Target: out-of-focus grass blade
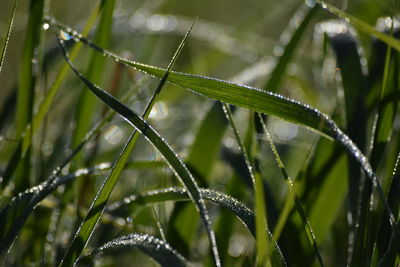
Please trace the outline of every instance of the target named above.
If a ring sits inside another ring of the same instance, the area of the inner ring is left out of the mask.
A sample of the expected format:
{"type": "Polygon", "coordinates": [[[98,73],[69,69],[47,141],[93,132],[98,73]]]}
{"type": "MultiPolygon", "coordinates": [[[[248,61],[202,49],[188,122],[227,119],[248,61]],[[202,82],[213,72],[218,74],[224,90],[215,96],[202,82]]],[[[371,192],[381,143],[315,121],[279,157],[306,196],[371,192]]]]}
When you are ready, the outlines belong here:
{"type": "MultiPolygon", "coordinates": [[[[31,144],[32,137],[35,134],[49,110],[53,100],[60,87],[66,76],[68,68],[68,64],[66,62],[57,75],[54,82],[51,87],[47,92],[44,99],[41,102],[38,108],[38,110],[34,115],[32,119],[32,123],[28,125],[25,129],[22,138],[18,142],[7,165],[3,175],[2,186],[5,187],[8,183],[15,170],[19,161],[26,153],[31,144]]],[[[83,36],[87,35],[92,27],[96,19],[99,12],[99,7],[97,5],[89,17],[87,22],[83,30],[83,36]]],[[[82,47],[82,43],[77,43],[74,47],[71,52],[71,59],[75,59],[75,58],[82,47]]]]}
{"type": "MultiPolygon", "coordinates": [[[[379,260],[379,266],[395,266],[396,260],[396,256],[398,258],[400,246],[400,240],[396,238],[393,234],[390,227],[388,214],[385,210],[380,223],[380,228],[378,233],[377,240],[376,255],[379,260]]],[[[399,152],[397,159],[395,168],[393,172],[393,176],[388,194],[388,202],[391,207],[393,212],[397,215],[397,223],[400,224],[399,206],[400,208],[400,198],[398,197],[398,193],[400,190],[400,154],[399,152]]]]}
{"type": "MultiPolygon", "coordinates": [[[[88,169],[79,169],[73,174],[66,177],[59,178],[62,169],[70,163],[71,161],[79,152],[92,138],[98,134],[106,123],[109,122],[115,113],[115,111],[109,111],[102,120],[92,128],[81,142],[62,163],[54,170],[52,175],[44,182],[21,193],[17,197],[12,200],[1,210],[0,214],[3,219],[0,224],[0,237],[1,243],[0,250],[0,254],[11,244],[38,203],[60,185],[67,183],[76,177],[83,175],[93,174],[93,172],[88,169]]],[[[154,167],[162,165],[157,163],[156,166],[144,162],[133,163],[131,162],[126,164],[126,168],[131,168],[151,166],[154,167]]],[[[112,165],[109,163],[99,164],[99,168],[109,169],[112,165]]],[[[136,90],[130,90],[121,99],[128,99],[136,90]]],[[[139,81],[137,86],[143,85],[139,81]]],[[[164,162],[162,166],[166,165],[164,162]]]]}
{"type": "Polygon", "coordinates": [[[165,267],[175,266],[178,267],[183,267],[188,266],[188,261],[184,257],[171,247],[171,245],[153,236],[146,234],[137,233],[133,233],[128,235],[119,237],[108,242],[93,251],[87,256],[81,258],[77,263],[86,263],[98,254],[109,253],[113,250],[121,250],[121,248],[132,247],[138,249],[149,256],[162,266],[165,267]]]}
{"type": "MultiPolygon", "coordinates": [[[[186,164],[197,180],[200,186],[205,187],[210,183],[212,183],[211,176],[215,164],[216,164],[219,154],[223,137],[227,127],[227,123],[222,108],[221,102],[215,102],[203,120],[197,132],[188,157],[186,164]]],[[[189,247],[196,235],[195,235],[199,220],[194,209],[190,208],[188,203],[175,203],[174,209],[169,219],[168,232],[168,239],[172,243],[177,244],[176,248],[180,250],[184,255],[189,254],[189,247]],[[183,227],[180,223],[183,219],[186,223],[183,227]]],[[[221,260],[223,258],[221,254],[221,260]]]]}
{"type": "MultiPolygon", "coordinates": [[[[72,140],[72,146],[74,147],[79,144],[81,140],[89,129],[95,109],[95,105],[97,100],[88,90],[82,90],[79,97],[75,113],[75,117],[76,125],[72,140]]],[[[96,34],[94,38],[95,43],[103,47],[107,47],[110,40],[113,14],[115,0],[102,0],[100,5],[101,13],[99,24],[96,30],[96,34]]],[[[103,76],[103,72],[105,60],[101,55],[92,51],[90,61],[87,70],[87,78],[97,84],[98,84],[103,76]]],[[[80,162],[78,158],[77,162],[80,162]]]]}
{"type": "Polygon", "coordinates": [[[314,232],[308,219],[304,209],[301,203],[299,198],[298,198],[295,190],[295,186],[292,180],[289,176],[283,163],[278,153],[267,128],[263,120],[262,116],[258,113],[258,117],[263,129],[265,135],[273,153],[277,163],[288,186],[289,191],[293,192],[289,193],[294,195],[295,206],[298,212],[298,213],[302,220],[308,237],[311,244],[313,248],[320,266],[324,266],[322,258],[316,239],[314,232]]]}
{"type": "Polygon", "coordinates": [[[0,74],[1,72],[4,61],[7,48],[9,40],[11,33],[15,15],[17,7],[18,0],[15,0],[11,15],[8,22],[8,27],[6,35],[4,39],[4,44],[3,42],[0,56],[0,74]]]}
{"type": "MultiPolygon", "coordinates": [[[[154,145],[168,162],[170,166],[180,181],[187,189],[200,214],[207,231],[213,253],[216,266],[220,266],[220,263],[215,238],[208,215],[207,209],[200,193],[196,182],[190,172],[169,146],[153,128],[145,121],[135,113],[113,97],[92,83],[74,68],[60,39],[60,43],[65,59],[75,73],[93,93],[122,116],[129,122],[154,145]]],[[[128,141],[126,146],[120,157],[103,186],[96,197],[83,223],[79,229],[70,248],[59,266],[68,266],[74,263],[87,242],[97,222],[114,187],[119,176],[122,171],[129,153],[135,143],[128,141]]],[[[148,116],[155,97],[159,92],[167,79],[173,64],[182,47],[187,36],[186,35],[163,76],[159,86],[148,107],[145,112],[145,117],[148,116]]],[[[134,133],[129,140],[133,140],[134,133]]],[[[188,35],[191,29],[188,30],[188,35]]]]}
{"type": "MultiPolygon", "coordinates": [[[[361,149],[365,149],[366,144],[367,120],[368,116],[365,105],[365,96],[368,92],[367,87],[366,80],[362,71],[361,59],[359,54],[360,48],[353,30],[345,22],[332,20],[320,24],[317,30],[326,36],[336,56],[336,60],[337,68],[340,72],[344,94],[346,117],[346,129],[349,136],[361,149]]],[[[348,162],[349,182],[349,198],[350,210],[353,224],[350,227],[351,236],[355,234],[356,241],[359,236],[358,232],[362,227],[356,229],[355,224],[363,224],[363,220],[359,220],[359,202],[360,196],[361,174],[359,164],[353,158],[349,158],[348,162]]],[[[319,203],[328,203],[332,208],[343,202],[343,194],[336,194],[337,198],[332,198],[327,187],[333,181],[329,180],[323,188],[325,191],[321,190],[318,199],[319,203]]],[[[366,258],[362,255],[366,251],[358,250],[360,252],[359,256],[366,258]]],[[[327,225],[331,225],[331,220],[325,220],[327,225]]],[[[354,254],[358,254],[357,250],[351,250],[354,254]]],[[[319,215],[314,213],[315,217],[319,215]]],[[[335,217],[327,217],[332,219],[335,217]]],[[[353,243],[357,245],[357,241],[353,243]]],[[[338,188],[343,189],[343,186],[338,188]]],[[[318,209],[313,210],[318,211],[318,209]]]]}
{"type": "Polygon", "coordinates": [[[221,102],[215,102],[200,126],[191,149],[187,162],[187,164],[205,179],[209,177],[215,163],[220,150],[220,145],[227,126],[227,121],[223,113],[221,102]]]}
{"type": "Polygon", "coordinates": [[[318,3],[325,9],[337,16],[344,19],[352,24],[357,28],[362,31],[372,36],[374,36],[392,47],[397,50],[400,51],[400,41],[387,34],[380,32],[374,28],[374,27],[359,19],[351,15],[324,1],[320,0],[314,0],[318,3]]]}
{"type": "Polygon", "coordinates": [[[301,20],[301,22],[296,28],[288,43],[287,43],[285,47],[282,55],[278,58],[278,62],[275,67],[270,77],[265,85],[263,89],[267,91],[274,91],[274,92],[278,90],[283,77],[287,66],[289,63],[307,27],[312,19],[320,8],[317,4],[311,8],[305,5],[300,8],[302,9],[295,13],[292,19],[297,21],[301,20]]]}
{"type": "MultiPolygon", "coordinates": [[[[325,137],[332,138],[346,149],[350,156],[357,160],[366,175],[376,186],[379,196],[389,213],[391,224],[397,236],[400,236],[398,228],[395,223],[395,218],[385,198],[385,195],[366,157],[348,136],[342,132],[338,126],[326,115],[317,110],[299,102],[289,99],[277,94],[263,91],[247,86],[233,83],[213,78],[177,72],[171,72],[169,76],[169,82],[183,87],[210,98],[236,105],[273,116],[299,124],[306,126],[316,131],[325,137]]],[[[143,71],[151,75],[161,78],[165,70],[160,68],[128,60],[120,57],[95,45],[85,38],[60,24],[53,21],[52,26],[61,30],[66,31],[71,34],[76,38],[102,53],[118,61],[143,71]]]]}
{"type": "MultiPolygon", "coordinates": [[[[172,188],[160,189],[129,196],[125,198],[121,201],[110,204],[106,211],[114,216],[119,216],[119,214],[128,214],[134,205],[144,205],[167,201],[189,201],[190,197],[185,189],[177,187],[170,187],[172,188]]],[[[236,199],[219,191],[209,189],[199,188],[200,191],[204,199],[208,200],[228,209],[230,211],[245,224],[254,237],[256,236],[255,215],[242,203],[236,199]]],[[[277,243],[273,241],[273,248],[271,262],[273,266],[287,266],[277,243]]],[[[271,237],[271,233],[267,230],[266,230],[271,237]]]]}
{"type": "Polygon", "coordinates": [[[266,215],[266,210],[264,188],[261,178],[259,174],[253,171],[253,165],[250,160],[249,153],[244,146],[238,131],[231,112],[229,105],[223,103],[223,109],[226,117],[232,129],[242,155],[246,164],[247,170],[250,176],[253,183],[254,190],[255,196],[255,211],[256,242],[257,251],[256,264],[258,266],[268,266],[269,262],[269,255],[268,251],[270,240],[266,230],[267,226],[266,215]]]}
{"type": "MultiPolygon", "coordinates": [[[[28,25],[23,48],[23,53],[21,61],[21,70],[19,73],[17,97],[16,116],[15,115],[16,129],[16,135],[18,139],[21,136],[26,126],[31,122],[34,102],[34,88],[35,90],[37,72],[34,68],[38,68],[39,60],[37,50],[40,44],[44,4],[44,0],[30,1],[28,25]]],[[[21,191],[29,187],[30,179],[30,153],[27,153],[18,168],[18,172],[14,180],[15,187],[17,191],[21,191]]]]}
{"type": "MultiPolygon", "coordinates": [[[[398,94],[399,90],[398,80],[399,68],[399,56],[397,52],[392,50],[391,46],[385,46],[386,50],[381,86],[377,88],[379,91],[379,97],[378,108],[376,116],[376,124],[373,139],[371,155],[371,163],[374,169],[378,168],[381,162],[381,158],[384,152],[387,147],[392,136],[393,126],[398,106],[398,99],[394,95],[398,94]]],[[[387,228],[388,224],[388,218],[386,212],[381,216],[381,207],[378,207],[376,212],[380,216],[368,216],[369,219],[363,226],[361,234],[363,243],[362,251],[371,251],[375,250],[374,253],[381,258],[390,241],[390,228],[387,228]],[[375,232],[375,225],[379,226],[375,232]]],[[[363,202],[366,206],[362,207],[362,212],[370,214],[370,204],[372,196],[372,184],[367,182],[364,186],[363,202]]],[[[393,19],[391,17],[389,25],[386,23],[382,23],[382,19],[378,20],[377,28],[394,36],[395,32],[399,30],[397,25],[396,30],[393,19]],[[379,25],[381,23],[385,25],[379,25]]],[[[394,188],[390,188],[389,195],[394,193],[390,191],[396,187],[398,177],[396,177],[397,165],[392,176],[391,184],[394,188]]],[[[392,203],[388,194],[388,201],[395,213],[398,208],[398,203],[392,203]]],[[[369,262],[370,256],[367,259],[363,258],[364,261],[369,262]]],[[[378,54],[381,51],[373,51],[378,54]]],[[[376,265],[377,257],[374,260],[376,265]]],[[[371,256],[372,252],[367,254],[371,256]]]]}

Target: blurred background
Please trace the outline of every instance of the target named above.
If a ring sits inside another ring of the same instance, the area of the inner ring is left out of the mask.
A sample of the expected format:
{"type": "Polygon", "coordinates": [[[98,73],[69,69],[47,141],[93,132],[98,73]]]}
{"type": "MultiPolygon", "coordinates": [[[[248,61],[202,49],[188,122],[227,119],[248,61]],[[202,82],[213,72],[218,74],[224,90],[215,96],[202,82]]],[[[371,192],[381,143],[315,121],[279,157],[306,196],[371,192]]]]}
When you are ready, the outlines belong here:
{"type": "MultiPolygon", "coordinates": [[[[312,0],[301,1],[289,0],[231,0],[227,1],[215,0],[188,1],[176,0],[116,0],[109,50],[129,59],[165,68],[192,22],[197,18],[195,25],[173,70],[218,78],[260,88],[264,88],[288,39],[297,28],[304,14],[313,4],[312,0]]],[[[310,105],[328,114],[336,114],[335,119],[340,126],[347,125],[340,112],[341,98],[341,88],[333,52],[324,50],[318,26],[323,21],[337,18],[324,10],[319,10],[307,28],[279,87],[267,89],[310,105]]],[[[33,158],[32,185],[44,179],[65,157],[65,153],[73,147],[73,132],[76,126],[74,118],[76,106],[84,88],[80,81],[69,70],[68,75],[56,97],[43,127],[35,137],[34,145],[37,149],[33,158]]],[[[184,160],[188,157],[197,132],[201,123],[214,104],[211,100],[175,86],[166,85],[148,120],[184,160]]],[[[19,1],[13,29],[0,80],[0,100],[2,149],[15,138],[14,116],[17,87],[25,34],[27,26],[29,1],[19,1]]],[[[136,97],[126,103],[134,110],[141,114],[159,81],[128,69],[107,58],[104,69],[97,83],[119,97],[128,90],[137,90],[136,97]]],[[[317,140],[317,135],[307,129],[273,118],[268,121],[272,136],[291,176],[295,177],[305,160],[308,152],[317,140]]],[[[75,163],[81,167],[114,160],[119,153],[132,128],[119,117],[115,117],[99,136],[85,147],[81,162],[75,163]]],[[[114,200],[131,193],[177,184],[168,168],[164,166],[147,170],[130,170],[125,172],[113,195],[114,200]]],[[[34,70],[41,74],[35,87],[34,111],[54,81],[56,73],[64,63],[52,31],[45,30],[42,51],[43,63],[40,69],[34,70]]],[[[48,14],[74,29],[81,31],[89,15],[98,2],[93,0],[83,1],[71,0],[67,1],[49,1],[48,14]]],[[[396,9],[393,1],[361,0],[346,1],[330,1],[333,5],[374,26],[379,17],[391,15],[396,9]]],[[[286,187],[267,145],[260,147],[261,171],[273,189],[272,194],[279,208],[282,204],[286,193],[286,187]]],[[[235,171],[225,160],[216,161],[209,184],[212,188],[224,190],[235,171]]],[[[242,228],[232,238],[229,254],[234,258],[253,251],[254,242],[242,228]]],[[[159,161],[162,157],[142,138],[131,159],[137,161],[159,161]]],[[[157,225],[149,224],[148,218],[153,216],[151,211],[137,211],[134,224],[128,229],[151,233],[157,232],[157,225]]],[[[9,0],[0,0],[0,35],[4,37],[13,2],[9,0]]],[[[369,58],[372,45],[370,36],[355,31],[361,56],[369,58]]],[[[92,51],[85,46],[74,64],[84,73],[88,73],[88,66],[92,51]]],[[[239,131],[243,136],[249,122],[248,110],[238,109],[235,114],[239,131]]],[[[228,131],[223,141],[225,151],[239,152],[232,133],[228,131]]],[[[103,116],[105,106],[97,100],[95,115],[86,123],[91,126],[103,116]]],[[[195,244],[198,254],[189,257],[195,262],[207,251],[207,240],[195,244]]],[[[336,248],[332,236],[324,240],[323,250],[330,251],[336,248]]],[[[343,257],[329,259],[327,263],[343,263],[345,259],[343,248],[337,255],[343,257]]],[[[157,209],[166,209],[160,219],[161,223],[168,224],[170,206],[157,209]]],[[[245,204],[252,205],[251,191],[246,191],[241,199],[245,204]]],[[[0,165],[3,169],[8,159],[7,152],[0,157],[0,165]]],[[[95,239],[108,240],[113,236],[110,232],[108,236],[96,235],[95,239]]],[[[94,192],[89,192],[83,206],[87,206],[94,192]]],[[[71,229],[73,222],[66,220],[65,229],[71,229]]],[[[60,240],[67,240],[68,233],[60,233],[60,240]]],[[[126,221],[116,223],[131,224],[130,216],[126,221]]],[[[96,189],[100,186],[102,178],[96,181],[96,189]]],[[[345,214],[341,211],[340,219],[345,220],[345,214]]],[[[89,35],[89,39],[93,37],[95,27],[89,35]]]]}

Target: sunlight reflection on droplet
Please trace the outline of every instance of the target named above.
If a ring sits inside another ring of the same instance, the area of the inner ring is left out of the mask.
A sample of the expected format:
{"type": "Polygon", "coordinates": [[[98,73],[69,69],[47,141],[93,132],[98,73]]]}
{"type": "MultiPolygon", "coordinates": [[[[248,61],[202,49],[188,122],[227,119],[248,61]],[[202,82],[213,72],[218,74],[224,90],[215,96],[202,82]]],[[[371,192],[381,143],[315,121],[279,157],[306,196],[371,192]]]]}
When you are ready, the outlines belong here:
{"type": "Polygon", "coordinates": [[[149,115],[150,118],[153,119],[163,119],[167,117],[168,115],[168,108],[166,104],[163,102],[162,101],[155,103],[155,104],[152,109],[149,115]]]}
{"type": "Polygon", "coordinates": [[[285,140],[289,140],[293,138],[297,135],[298,131],[298,126],[294,124],[282,121],[276,121],[273,126],[273,130],[274,134],[285,140]]]}
{"type": "Polygon", "coordinates": [[[72,37],[67,33],[63,31],[60,31],[60,36],[63,40],[67,40],[66,41],[71,39],[72,37]]]}
{"type": "Polygon", "coordinates": [[[246,249],[245,245],[247,242],[247,241],[243,236],[239,235],[234,235],[230,238],[229,242],[228,253],[233,257],[238,257],[244,254],[246,249]]]}
{"type": "Polygon", "coordinates": [[[50,26],[48,23],[44,23],[43,25],[43,29],[46,30],[48,30],[50,26]]]}
{"type": "Polygon", "coordinates": [[[160,31],[167,27],[168,22],[167,18],[163,16],[159,15],[153,15],[147,20],[146,25],[149,29],[155,31],[160,31]]]}
{"type": "Polygon", "coordinates": [[[123,132],[122,132],[121,128],[115,125],[111,125],[113,126],[108,127],[105,132],[104,134],[104,138],[106,142],[112,145],[118,144],[121,140],[123,136],[123,132]]]}

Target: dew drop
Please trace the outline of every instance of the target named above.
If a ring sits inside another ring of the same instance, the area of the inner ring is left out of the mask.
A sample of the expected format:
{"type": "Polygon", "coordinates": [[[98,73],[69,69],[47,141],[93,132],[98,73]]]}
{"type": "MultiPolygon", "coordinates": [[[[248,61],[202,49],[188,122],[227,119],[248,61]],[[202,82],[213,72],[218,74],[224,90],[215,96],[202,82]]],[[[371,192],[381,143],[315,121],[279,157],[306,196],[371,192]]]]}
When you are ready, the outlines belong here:
{"type": "Polygon", "coordinates": [[[64,40],[66,41],[71,39],[72,38],[69,34],[64,31],[61,30],[60,33],[60,37],[64,40]]]}
{"type": "Polygon", "coordinates": [[[50,26],[48,23],[44,23],[42,27],[43,27],[44,30],[48,30],[50,26]]]}

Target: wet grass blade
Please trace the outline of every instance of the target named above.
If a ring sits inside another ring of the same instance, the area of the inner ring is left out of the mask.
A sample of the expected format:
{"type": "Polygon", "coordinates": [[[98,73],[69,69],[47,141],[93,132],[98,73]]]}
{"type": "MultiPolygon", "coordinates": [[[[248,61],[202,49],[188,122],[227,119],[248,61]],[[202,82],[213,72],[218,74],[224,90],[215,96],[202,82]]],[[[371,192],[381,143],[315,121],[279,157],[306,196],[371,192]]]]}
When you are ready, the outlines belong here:
{"type": "Polygon", "coordinates": [[[188,266],[188,261],[167,243],[153,236],[145,234],[138,233],[134,233],[128,235],[119,237],[108,242],[93,251],[87,256],[81,258],[78,262],[81,263],[88,263],[91,259],[99,254],[109,253],[114,250],[120,250],[123,248],[132,247],[138,249],[149,256],[153,259],[163,267],[175,266],[179,267],[183,267],[188,266]]]}
{"type": "Polygon", "coordinates": [[[298,213],[302,220],[305,228],[306,233],[313,248],[318,261],[320,266],[324,266],[321,254],[316,239],[314,232],[308,219],[304,209],[297,195],[295,190],[295,186],[292,180],[289,176],[283,163],[278,153],[266,126],[261,115],[258,113],[258,117],[263,129],[265,135],[273,153],[276,161],[285,180],[288,186],[290,193],[289,197],[294,197],[295,207],[297,209],[298,213]]]}
{"type": "MultiPolygon", "coordinates": [[[[185,189],[177,187],[172,187],[170,188],[160,189],[129,196],[125,198],[121,201],[110,204],[106,211],[114,216],[119,216],[119,214],[128,214],[134,205],[144,205],[168,201],[190,201],[190,197],[185,189]]],[[[215,203],[226,208],[245,224],[254,237],[256,237],[255,214],[242,203],[236,199],[219,191],[209,189],[199,188],[200,191],[204,199],[215,203]]],[[[285,261],[278,245],[274,240],[272,243],[273,247],[271,260],[272,266],[286,266],[285,261]]],[[[271,233],[266,229],[266,230],[271,237],[271,233]]]]}
{"type": "MultiPolygon", "coordinates": [[[[65,58],[75,73],[96,96],[113,109],[129,122],[154,145],[168,162],[170,166],[182,183],[187,189],[201,216],[210,240],[216,266],[220,266],[219,258],[214,235],[205,205],[202,197],[198,190],[198,186],[190,172],[169,146],[153,128],[145,121],[135,113],[113,97],[92,83],[85,77],[75,69],[69,59],[61,40],[60,41],[61,47],[65,58]]],[[[126,146],[121,154],[120,158],[115,165],[109,176],[96,197],[83,223],[79,229],[70,248],[66,254],[60,266],[69,266],[74,263],[86,244],[102,212],[119,176],[122,171],[129,153],[134,146],[135,142],[128,141],[126,146]]],[[[159,86],[145,112],[145,118],[150,112],[151,106],[153,105],[155,96],[158,94],[168,77],[169,72],[177,56],[182,48],[187,35],[186,35],[169,65],[163,76],[159,86]]],[[[134,136],[139,136],[133,134],[129,140],[134,140],[134,136]]]]}
{"type": "Polygon", "coordinates": [[[374,36],[387,44],[391,46],[398,51],[400,51],[400,41],[391,36],[384,33],[380,32],[374,28],[374,27],[359,19],[351,15],[324,1],[320,0],[316,0],[316,2],[320,4],[323,8],[327,10],[331,13],[349,22],[355,27],[364,32],[372,36],[374,36]]]}
{"type": "MultiPolygon", "coordinates": [[[[390,216],[391,225],[395,232],[398,238],[400,235],[395,218],[385,198],[385,195],[366,157],[348,136],[342,132],[336,124],[326,115],[317,110],[299,102],[284,97],[279,95],[263,91],[247,86],[207,77],[177,72],[171,72],[168,81],[172,83],[213,99],[236,105],[270,115],[302,125],[306,126],[320,133],[325,137],[330,137],[345,148],[351,157],[353,157],[360,165],[366,175],[374,184],[379,196],[388,212],[390,216]]],[[[160,68],[140,63],[127,60],[118,56],[95,45],[88,40],[83,38],[79,34],[75,34],[75,38],[83,42],[102,53],[118,61],[143,71],[151,75],[161,78],[165,70],[160,68]]],[[[66,31],[70,34],[74,34],[72,31],[58,23],[53,23],[52,26],[61,30],[66,31]]]]}
{"type": "MultiPolygon", "coordinates": [[[[98,123],[89,131],[81,142],[58,167],[54,170],[52,175],[44,182],[21,193],[7,204],[0,212],[0,214],[3,219],[0,224],[0,254],[9,247],[33,211],[37,204],[56,189],[59,185],[66,184],[76,177],[87,174],[93,174],[89,169],[79,169],[73,174],[66,177],[59,178],[62,169],[68,165],[71,161],[91,139],[99,134],[105,124],[110,121],[116,111],[109,111],[99,123],[98,123]]],[[[131,162],[126,164],[126,168],[146,167],[151,166],[165,166],[166,163],[153,165],[145,162],[142,163],[138,162],[131,162]]],[[[130,90],[121,99],[128,99],[136,90],[130,90]]],[[[111,164],[105,163],[98,166],[101,168],[110,169],[111,164]]],[[[143,85],[139,81],[138,86],[143,85]]]]}
{"type": "Polygon", "coordinates": [[[259,174],[253,171],[253,166],[250,160],[249,153],[244,146],[239,133],[235,124],[229,105],[223,103],[223,109],[226,117],[233,131],[241,153],[244,159],[247,169],[252,181],[255,195],[255,212],[256,242],[257,250],[256,266],[266,266],[269,264],[268,249],[270,241],[270,237],[268,236],[266,228],[268,228],[266,218],[267,218],[266,211],[264,188],[263,183],[259,174]]]}
{"type": "Polygon", "coordinates": [[[1,73],[6,53],[7,48],[11,33],[13,25],[15,15],[17,7],[18,0],[15,0],[11,15],[8,22],[8,27],[6,35],[4,39],[4,44],[3,42],[0,56],[0,73],[1,73]]]}
{"type": "Polygon", "coordinates": [[[302,6],[302,9],[295,13],[292,19],[297,21],[301,20],[301,22],[294,32],[291,37],[289,42],[286,44],[282,55],[278,58],[278,62],[275,67],[270,77],[267,82],[263,88],[264,90],[276,92],[279,88],[284,75],[286,69],[291,60],[296,49],[304,33],[311,21],[317,13],[320,8],[317,4],[314,7],[310,8],[307,6],[302,6]]]}

